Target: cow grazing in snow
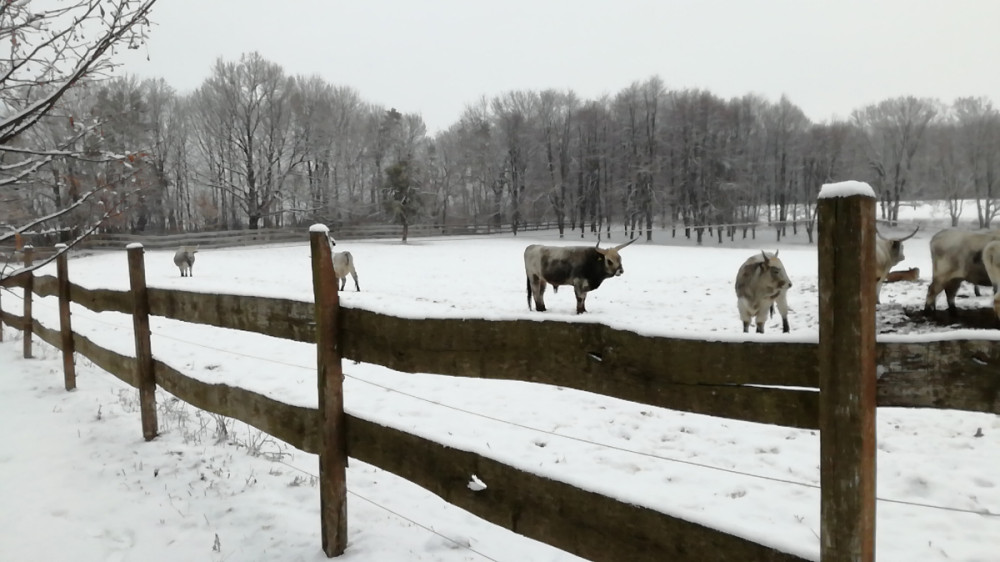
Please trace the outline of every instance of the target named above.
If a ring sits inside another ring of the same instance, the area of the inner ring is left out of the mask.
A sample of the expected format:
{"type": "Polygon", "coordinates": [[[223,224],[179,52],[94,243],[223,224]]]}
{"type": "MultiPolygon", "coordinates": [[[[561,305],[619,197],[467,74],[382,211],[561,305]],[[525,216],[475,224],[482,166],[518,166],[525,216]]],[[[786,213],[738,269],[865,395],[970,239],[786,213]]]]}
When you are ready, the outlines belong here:
{"type": "Polygon", "coordinates": [[[188,277],[193,276],[193,265],[195,261],[195,254],[198,250],[198,246],[181,246],[175,253],[173,259],[174,263],[179,269],[182,277],[188,277]]]}
{"type": "Polygon", "coordinates": [[[349,251],[335,252],[332,257],[333,268],[336,276],[340,281],[340,290],[343,291],[346,285],[348,273],[352,277],[357,291],[360,291],[357,274],[353,257],[349,251]]]}
{"type": "Polygon", "coordinates": [[[569,247],[549,246],[533,244],[528,246],[524,252],[524,258],[527,283],[527,296],[529,311],[533,298],[536,311],[545,311],[544,294],[547,284],[552,284],[554,292],[561,285],[573,285],[577,303],[576,310],[578,314],[586,312],[585,301],[587,293],[598,288],[605,279],[622,275],[623,269],[619,251],[638,239],[634,239],[626,243],[611,248],[587,247],[569,247]]]}
{"type": "Polygon", "coordinates": [[[948,309],[951,314],[956,314],[955,296],[962,281],[968,281],[975,285],[993,285],[983,261],[983,250],[989,243],[1000,239],[1000,230],[991,230],[971,231],[955,229],[945,229],[935,234],[930,241],[932,265],[932,276],[925,302],[925,312],[932,312],[935,308],[936,297],[943,289],[945,293],[948,309]]]}
{"type": "Polygon", "coordinates": [[[756,333],[764,333],[764,325],[769,311],[775,304],[782,317],[783,332],[789,332],[787,290],[792,286],[781,261],[777,258],[778,250],[772,254],[763,251],[747,259],[740,268],[736,277],[735,288],[738,299],[737,304],[744,332],[748,332],[751,318],[756,318],[756,333]]]}
{"type": "Polygon", "coordinates": [[[913,237],[920,230],[918,225],[915,230],[910,234],[902,238],[886,238],[876,229],[877,238],[876,241],[876,303],[880,303],[880,294],[882,286],[892,267],[904,260],[905,256],[903,250],[903,242],[913,237]]]}

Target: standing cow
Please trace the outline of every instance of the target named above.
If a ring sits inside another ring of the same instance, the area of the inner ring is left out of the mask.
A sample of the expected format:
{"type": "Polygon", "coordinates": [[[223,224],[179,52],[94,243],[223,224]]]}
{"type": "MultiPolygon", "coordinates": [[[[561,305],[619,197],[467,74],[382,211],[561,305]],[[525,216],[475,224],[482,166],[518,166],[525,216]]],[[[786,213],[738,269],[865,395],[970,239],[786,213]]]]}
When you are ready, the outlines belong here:
{"type": "Polygon", "coordinates": [[[340,291],[343,291],[346,285],[348,274],[352,277],[357,291],[360,291],[357,273],[355,267],[355,263],[351,252],[347,251],[333,253],[332,262],[335,275],[340,281],[340,291]]]}
{"type": "Polygon", "coordinates": [[[634,239],[626,243],[610,248],[602,249],[598,247],[569,247],[547,246],[534,244],[527,247],[524,252],[525,269],[527,281],[527,296],[529,311],[533,297],[536,311],[545,311],[544,294],[547,284],[552,284],[554,292],[561,285],[572,285],[576,296],[578,314],[585,312],[585,299],[588,292],[597,289],[605,279],[622,275],[623,269],[619,251],[638,239],[634,239]]]}
{"type": "Polygon", "coordinates": [[[1000,327],[1000,293],[997,292],[1000,287],[1000,241],[992,241],[985,246],[982,253],[982,260],[985,268],[994,288],[993,308],[997,318],[998,327],[1000,327]]]}
{"type": "Polygon", "coordinates": [[[963,279],[975,285],[993,285],[984,265],[983,250],[989,243],[1000,239],[1000,230],[969,231],[956,229],[946,229],[937,233],[931,238],[930,245],[932,264],[932,276],[925,302],[925,312],[929,313],[934,310],[937,295],[944,289],[949,312],[954,315],[958,312],[954,299],[963,279]]]}
{"type": "Polygon", "coordinates": [[[181,277],[188,277],[193,276],[193,265],[195,261],[195,254],[198,250],[198,246],[182,246],[174,253],[173,261],[180,271],[181,277]]]}
{"type": "Polygon", "coordinates": [[[905,256],[903,250],[903,242],[913,237],[920,230],[918,225],[915,230],[909,235],[902,238],[886,238],[876,230],[877,237],[876,242],[876,272],[877,272],[875,293],[876,295],[876,303],[880,303],[880,294],[882,286],[892,267],[904,260],[905,256]]]}
{"type": "Polygon", "coordinates": [[[778,310],[782,317],[783,332],[789,332],[787,290],[792,286],[781,261],[777,258],[778,250],[771,254],[763,251],[748,258],[741,266],[736,277],[735,288],[738,299],[737,303],[743,326],[743,332],[748,332],[751,318],[756,317],[756,333],[764,333],[764,325],[769,311],[773,305],[777,305],[778,310]]]}

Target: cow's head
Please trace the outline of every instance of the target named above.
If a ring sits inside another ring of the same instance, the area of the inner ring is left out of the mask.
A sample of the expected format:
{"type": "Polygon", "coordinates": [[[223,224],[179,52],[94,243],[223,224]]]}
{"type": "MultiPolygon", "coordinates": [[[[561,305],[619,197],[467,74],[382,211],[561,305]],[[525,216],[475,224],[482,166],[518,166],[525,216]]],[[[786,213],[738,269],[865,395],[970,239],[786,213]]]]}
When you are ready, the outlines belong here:
{"type": "Polygon", "coordinates": [[[620,276],[624,272],[619,251],[635,241],[639,238],[634,238],[628,242],[611,248],[602,249],[596,246],[596,251],[603,260],[606,274],[607,277],[620,276]]]}
{"type": "Polygon", "coordinates": [[[773,286],[776,290],[780,290],[793,286],[788,277],[782,262],[778,257],[778,250],[775,251],[773,255],[769,255],[762,250],[763,261],[759,265],[762,278],[767,279],[769,286],[773,286]]]}
{"type": "Polygon", "coordinates": [[[899,263],[905,259],[905,256],[903,250],[903,242],[913,237],[920,229],[919,224],[911,234],[901,238],[886,238],[879,232],[877,228],[875,229],[877,237],[885,242],[889,260],[889,266],[899,263]]]}

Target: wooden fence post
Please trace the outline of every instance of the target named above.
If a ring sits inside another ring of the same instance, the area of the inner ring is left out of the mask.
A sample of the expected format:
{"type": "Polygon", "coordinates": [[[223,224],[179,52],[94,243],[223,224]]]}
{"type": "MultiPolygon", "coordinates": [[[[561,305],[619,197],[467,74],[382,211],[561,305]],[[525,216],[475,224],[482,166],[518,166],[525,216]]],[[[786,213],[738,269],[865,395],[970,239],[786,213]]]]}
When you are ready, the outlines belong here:
{"type": "Polygon", "coordinates": [[[870,185],[860,182],[843,182],[823,185],[818,199],[819,347],[821,490],[821,561],[827,561],[873,562],[875,546],[876,393],[875,300],[875,195],[870,185]]]}
{"type": "Polygon", "coordinates": [[[57,273],[57,289],[59,304],[59,309],[61,340],[65,387],[67,391],[76,389],[76,379],[74,358],[75,347],[71,325],[70,304],[70,282],[68,276],[68,256],[66,252],[67,248],[66,244],[58,244],[54,247],[59,254],[56,259],[57,273]]]}
{"type": "MultiPolygon", "coordinates": [[[[23,288],[23,318],[24,322],[23,331],[23,358],[28,359],[33,357],[32,348],[33,324],[32,312],[33,290],[33,272],[27,272],[23,288]]],[[[26,244],[23,248],[23,264],[25,268],[30,268],[33,264],[34,247],[26,244]]]]}
{"type": "Polygon", "coordinates": [[[144,268],[144,252],[142,244],[132,243],[127,246],[130,285],[133,301],[133,319],[137,369],[135,381],[139,392],[140,407],[143,436],[148,441],[154,439],[158,432],[155,396],[156,384],[153,369],[153,360],[151,351],[149,319],[149,303],[144,268]]]}
{"type": "Polygon", "coordinates": [[[328,229],[322,224],[310,227],[310,238],[314,292],[317,351],[320,438],[321,442],[319,455],[322,547],[328,557],[340,556],[345,551],[347,544],[347,522],[346,477],[347,456],[345,416],[343,406],[343,378],[338,333],[339,298],[337,281],[333,271],[328,229]]]}

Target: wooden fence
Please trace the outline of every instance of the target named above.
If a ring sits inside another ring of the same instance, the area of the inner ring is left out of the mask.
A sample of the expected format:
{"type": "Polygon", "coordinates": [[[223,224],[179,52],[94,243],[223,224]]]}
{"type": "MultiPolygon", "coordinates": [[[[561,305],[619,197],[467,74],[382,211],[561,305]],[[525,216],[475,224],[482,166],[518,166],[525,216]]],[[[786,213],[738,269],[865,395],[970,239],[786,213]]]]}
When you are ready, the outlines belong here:
{"type": "Polygon", "coordinates": [[[988,341],[950,340],[915,343],[874,343],[874,288],[867,282],[873,263],[874,198],[852,197],[820,202],[820,343],[712,342],[645,336],[596,324],[468,319],[408,319],[339,306],[325,232],[312,232],[315,302],[145,288],[139,246],[128,249],[132,290],[89,289],[70,283],[63,254],[55,277],[27,274],[7,279],[6,285],[24,287],[24,316],[0,312],[0,320],[24,331],[25,357],[29,357],[33,334],[63,351],[67,390],[76,384],[71,375],[74,351],[139,390],[146,439],[156,435],[152,384],[199,408],[239,420],[307,452],[319,453],[323,550],[331,557],[344,551],[347,525],[342,471],[348,455],[408,479],[473,514],[521,534],[593,560],[797,560],[801,558],[723,532],[510,467],[494,459],[453,448],[342,412],[341,357],[403,371],[516,380],[562,386],[671,409],[793,427],[821,429],[822,561],[874,559],[874,405],[963,409],[1000,414],[1000,346],[988,341]],[[243,388],[200,382],[151,357],[146,314],[318,344],[319,409],[291,406],[243,388]],[[72,330],[67,309],[70,301],[95,312],[114,311],[135,316],[136,356],[131,358],[103,348],[72,330]],[[61,328],[45,327],[31,316],[32,295],[60,297],[61,328]],[[488,489],[473,493],[465,485],[472,472],[491,483],[488,489]],[[536,353],[538,340],[559,353],[536,353]]]}
{"type": "MultiPolygon", "coordinates": [[[[140,243],[147,249],[172,249],[182,245],[197,245],[203,249],[257,245],[300,243],[307,235],[307,228],[290,227],[265,229],[197,232],[173,234],[95,234],[87,237],[75,247],[82,250],[119,250],[128,244],[140,243]]],[[[512,232],[510,224],[495,225],[481,224],[432,225],[411,225],[408,230],[408,238],[415,238],[441,236],[477,236],[512,232]]],[[[397,239],[402,237],[402,226],[390,224],[376,225],[356,225],[337,228],[332,233],[337,240],[371,239],[397,239]]],[[[54,240],[58,240],[60,236],[69,235],[68,231],[26,233],[21,237],[33,248],[35,260],[45,259],[55,254],[54,240]]],[[[13,239],[6,243],[0,243],[0,266],[6,263],[19,263],[23,261],[23,252],[20,244],[14,244],[13,239]]],[[[549,230],[557,227],[556,222],[539,222],[518,225],[518,232],[549,230]]]]}

